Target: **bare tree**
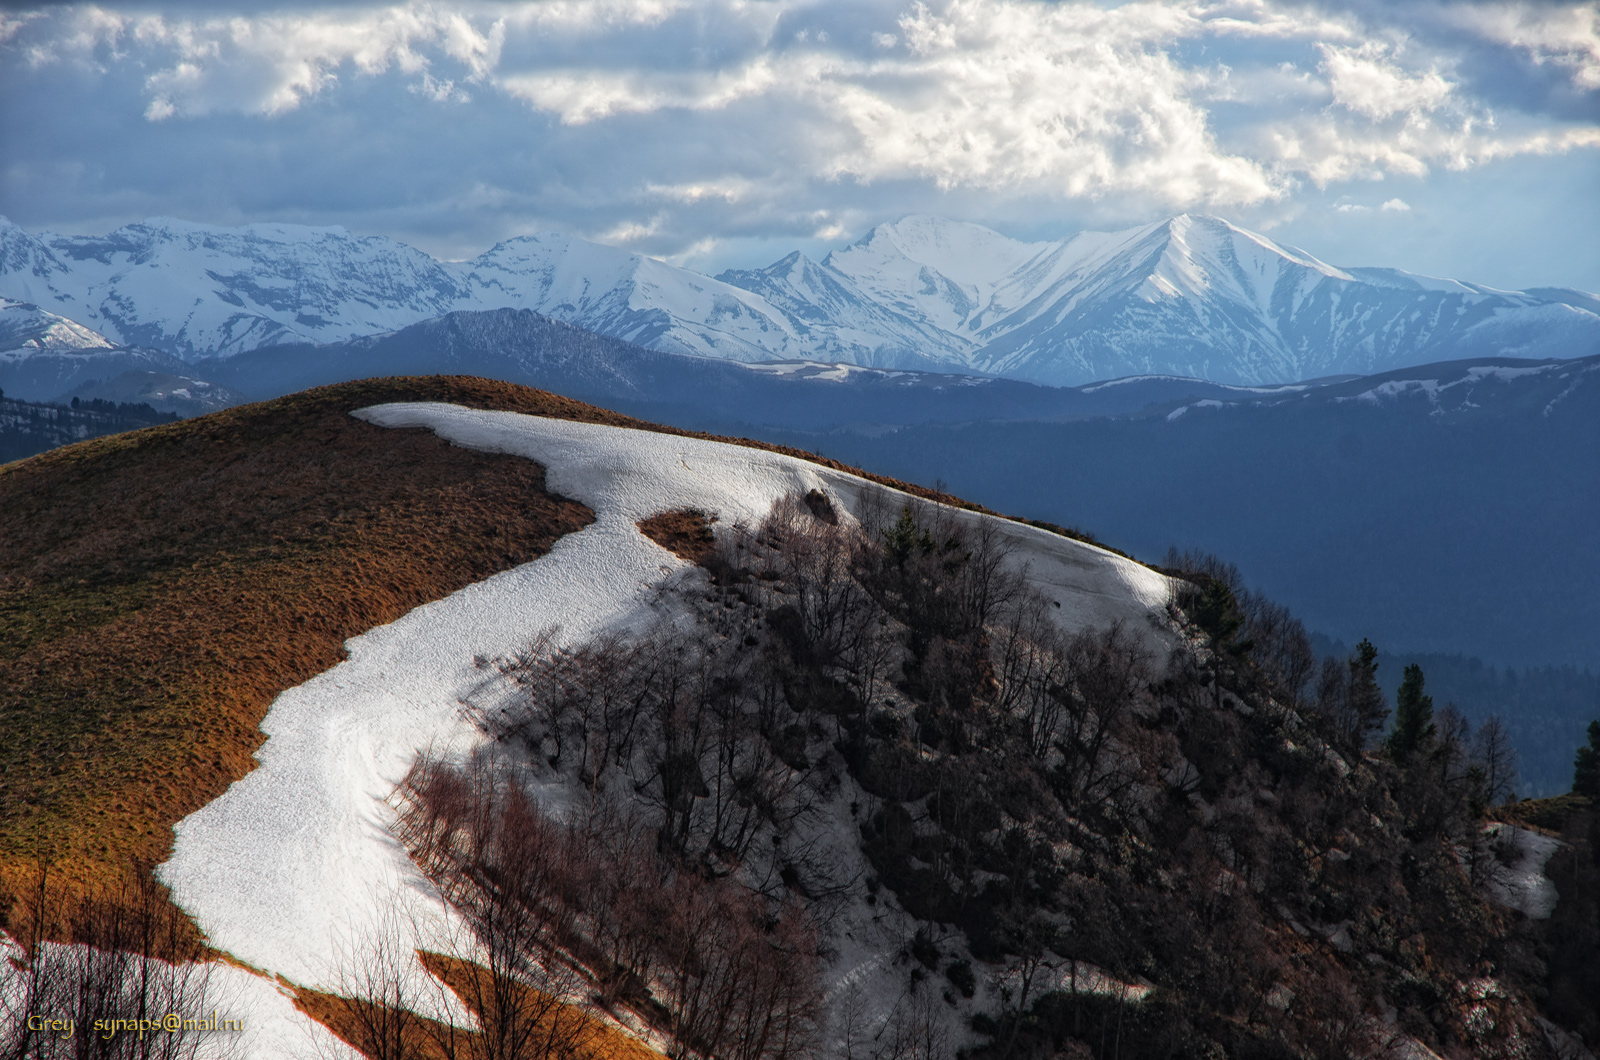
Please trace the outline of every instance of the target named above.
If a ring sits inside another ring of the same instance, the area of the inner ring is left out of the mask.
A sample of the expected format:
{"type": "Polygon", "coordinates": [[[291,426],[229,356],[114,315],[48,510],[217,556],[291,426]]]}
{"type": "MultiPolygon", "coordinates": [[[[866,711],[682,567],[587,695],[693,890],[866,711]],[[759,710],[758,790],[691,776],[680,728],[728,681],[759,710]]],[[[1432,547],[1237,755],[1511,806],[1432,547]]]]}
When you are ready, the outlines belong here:
{"type": "Polygon", "coordinates": [[[210,1008],[227,1005],[210,976],[214,965],[144,865],[133,865],[130,874],[109,889],[80,893],[53,886],[46,866],[41,865],[35,883],[14,909],[9,927],[17,948],[0,980],[0,1057],[15,1060],[187,1060],[201,1053],[227,1055],[234,1050],[231,1028],[211,1026],[210,1008]],[[44,1016],[55,1022],[48,1027],[39,1022],[44,1016]]]}
{"type": "Polygon", "coordinates": [[[435,1000],[418,981],[416,954],[403,943],[399,922],[390,916],[379,928],[377,934],[337,957],[341,977],[336,994],[330,999],[333,1012],[330,1027],[370,1060],[421,1060],[429,1054],[426,1043],[438,1037],[417,1010],[427,1000],[435,1000]]]}
{"type": "Polygon", "coordinates": [[[1498,715],[1490,715],[1478,729],[1473,742],[1474,758],[1482,771],[1485,799],[1488,805],[1497,805],[1508,800],[1515,792],[1518,780],[1517,755],[1508,728],[1498,715]]]}

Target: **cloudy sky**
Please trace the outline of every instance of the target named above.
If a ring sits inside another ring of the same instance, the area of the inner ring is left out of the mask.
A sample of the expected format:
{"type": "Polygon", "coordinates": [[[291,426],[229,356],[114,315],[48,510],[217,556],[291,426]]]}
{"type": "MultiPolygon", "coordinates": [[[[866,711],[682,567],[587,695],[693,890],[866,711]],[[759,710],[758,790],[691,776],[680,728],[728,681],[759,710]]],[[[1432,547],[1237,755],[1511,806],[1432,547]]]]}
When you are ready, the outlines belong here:
{"type": "Polygon", "coordinates": [[[1341,264],[1390,265],[1510,287],[1563,284],[1600,292],[1600,3],[1351,0],[1341,3],[1046,3],[1027,0],[546,0],[537,3],[0,5],[0,212],[28,228],[95,234],[155,214],[223,224],[268,220],[329,224],[405,240],[443,257],[469,257],[507,236],[555,228],[707,270],[767,263],[796,247],[818,255],[906,212],[943,213],[1028,238],[1144,223],[1179,211],[1216,213],[1341,264]]]}

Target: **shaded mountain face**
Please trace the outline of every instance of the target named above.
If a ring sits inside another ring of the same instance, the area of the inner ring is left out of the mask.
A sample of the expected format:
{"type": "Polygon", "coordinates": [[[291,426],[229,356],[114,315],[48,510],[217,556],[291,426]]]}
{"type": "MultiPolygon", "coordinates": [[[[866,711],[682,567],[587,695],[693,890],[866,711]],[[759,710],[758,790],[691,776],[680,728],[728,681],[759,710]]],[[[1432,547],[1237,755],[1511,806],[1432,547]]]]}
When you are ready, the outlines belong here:
{"type": "Polygon", "coordinates": [[[441,262],[393,240],[353,236],[343,229],[267,224],[229,229],[158,218],[99,237],[34,236],[0,219],[0,292],[67,317],[121,344],[149,346],[188,360],[280,345],[333,342],[396,329],[452,311],[518,307],[658,350],[747,362],[820,358],[876,367],[987,373],[1063,386],[1131,374],[1175,374],[1243,384],[1272,383],[1481,355],[1580,357],[1600,349],[1600,305],[1591,294],[1555,289],[1513,293],[1375,268],[1341,269],[1216,218],[1182,216],[1124,232],[1084,233],[1054,244],[1015,241],[980,226],[920,215],[882,226],[818,263],[795,253],[764,269],[728,271],[715,279],[625,251],[551,234],[511,239],[466,262],[441,262]]]}
{"type": "Polygon", "coordinates": [[[846,429],[871,432],[915,423],[1007,419],[1058,419],[1134,412],[1154,402],[1229,400],[1256,396],[1254,392],[1190,379],[1147,378],[1074,389],[1048,387],[1005,379],[857,367],[850,364],[799,361],[740,364],[714,358],[668,354],[577,328],[523,309],[454,313],[388,334],[323,345],[290,344],[197,362],[189,371],[261,400],[312,386],[397,372],[412,374],[468,373],[547,389],[685,426],[731,430],[737,425],[811,431],[846,429]]]}
{"type": "Polygon", "coordinates": [[[129,371],[108,380],[86,383],[61,396],[60,402],[69,403],[76,398],[81,402],[98,400],[120,404],[126,403],[147,405],[159,412],[174,413],[186,418],[206,414],[244,403],[249,399],[241,392],[198,378],[151,371],[129,371]]]}
{"type": "Polygon", "coordinates": [[[77,405],[32,402],[5,395],[0,397],[0,465],[87,439],[125,432],[172,421],[176,416],[156,410],[147,404],[106,401],[81,402],[77,405]]]}
{"type": "Polygon", "coordinates": [[[1468,361],[1386,373],[1294,393],[1166,403],[1135,416],[1056,423],[1032,422],[921,425],[872,436],[844,433],[788,439],[913,480],[941,480],[987,505],[1089,529],[1137,556],[1158,557],[1170,546],[1204,548],[1237,563],[1250,583],[1288,605],[1312,627],[1353,643],[1366,636],[1388,651],[1462,652],[1501,664],[1600,666],[1593,630],[1600,624],[1600,561],[1592,544],[1600,511],[1600,357],[1573,361],[1468,361]]]}

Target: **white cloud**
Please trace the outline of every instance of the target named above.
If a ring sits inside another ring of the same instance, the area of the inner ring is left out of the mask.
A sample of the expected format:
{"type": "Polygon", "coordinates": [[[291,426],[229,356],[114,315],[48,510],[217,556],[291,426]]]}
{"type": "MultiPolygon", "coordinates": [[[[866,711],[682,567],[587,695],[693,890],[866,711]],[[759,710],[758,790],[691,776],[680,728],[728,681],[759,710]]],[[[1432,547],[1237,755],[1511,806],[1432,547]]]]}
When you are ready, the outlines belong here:
{"type": "Polygon", "coordinates": [[[1335,103],[1373,119],[1383,119],[1399,115],[1433,111],[1449,100],[1454,86],[1433,69],[1411,74],[1393,61],[1393,50],[1374,41],[1351,48],[1345,48],[1324,44],[1320,45],[1324,58],[1321,68],[1328,78],[1335,103]]]}
{"type": "Polygon", "coordinates": [[[786,76],[805,76],[796,65],[761,57],[737,69],[710,72],[560,71],[508,75],[497,80],[500,87],[538,109],[556,114],[565,125],[580,125],[619,114],[652,112],[663,109],[719,110],[741,99],[772,92],[786,76]]]}
{"type": "Polygon", "coordinates": [[[1191,75],[1161,47],[1201,28],[1186,10],[1140,3],[1107,11],[1084,3],[1045,8],[1033,3],[956,0],[936,12],[920,4],[898,21],[910,54],[902,59],[880,60],[860,69],[838,68],[812,86],[818,97],[851,127],[855,142],[826,163],[827,172],[864,178],[925,177],[942,186],[1049,188],[1067,196],[1098,196],[1114,191],[1139,193],[1173,205],[1255,202],[1282,193],[1259,164],[1218,148],[1205,109],[1190,98],[1191,75]]]}
{"type": "Polygon", "coordinates": [[[1411,205],[1404,200],[1397,197],[1386,201],[1380,206],[1381,210],[1391,212],[1409,212],[1411,209],[1411,205]]]}

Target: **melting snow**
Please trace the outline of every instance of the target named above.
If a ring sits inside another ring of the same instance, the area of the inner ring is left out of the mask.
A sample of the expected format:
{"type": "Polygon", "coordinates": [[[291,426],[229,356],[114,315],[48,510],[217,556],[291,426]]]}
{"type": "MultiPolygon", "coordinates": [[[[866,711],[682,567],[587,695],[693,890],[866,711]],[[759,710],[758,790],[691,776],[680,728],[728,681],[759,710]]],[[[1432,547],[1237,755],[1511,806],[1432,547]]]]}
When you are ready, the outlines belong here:
{"type": "Polygon", "coordinates": [[[1499,903],[1522,912],[1532,919],[1546,919],[1552,915],[1559,899],[1554,883],[1542,874],[1545,864],[1561,845],[1560,841],[1525,828],[1497,823],[1487,827],[1485,831],[1497,861],[1487,884],[1488,893],[1499,903]]]}

